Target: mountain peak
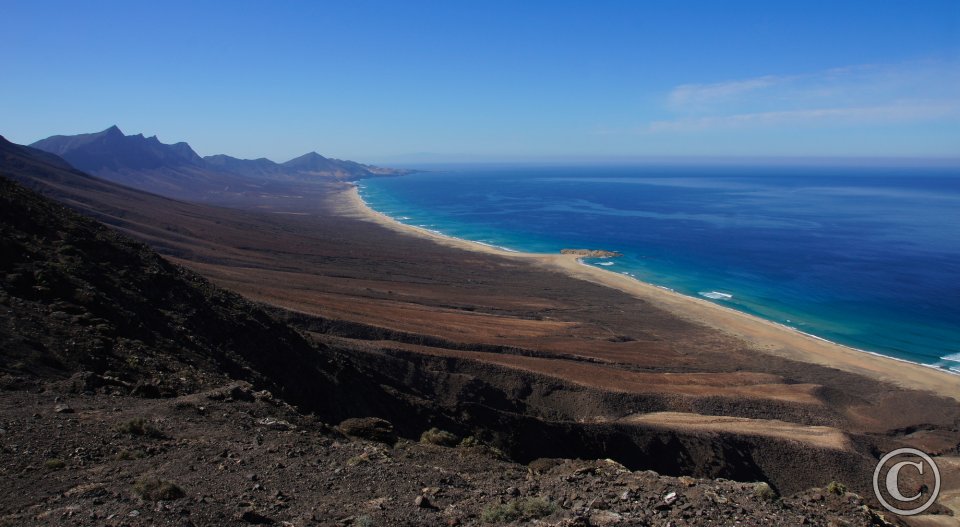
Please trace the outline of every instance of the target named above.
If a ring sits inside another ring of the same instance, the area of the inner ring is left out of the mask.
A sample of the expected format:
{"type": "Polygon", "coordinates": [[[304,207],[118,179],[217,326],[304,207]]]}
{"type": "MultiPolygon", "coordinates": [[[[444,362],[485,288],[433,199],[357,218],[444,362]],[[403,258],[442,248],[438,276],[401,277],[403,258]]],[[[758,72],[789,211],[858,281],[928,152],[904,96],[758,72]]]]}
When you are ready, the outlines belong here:
{"type": "Polygon", "coordinates": [[[31,147],[59,156],[78,169],[118,183],[170,196],[171,188],[177,189],[220,188],[260,183],[253,180],[311,180],[319,177],[334,180],[352,180],[371,176],[399,175],[405,172],[368,166],[354,162],[328,158],[314,150],[281,164],[262,158],[254,160],[237,159],[224,155],[201,157],[184,141],[165,145],[155,134],[146,138],[144,134],[126,135],[114,125],[100,132],[68,136],[53,136],[33,143],[31,147]],[[199,178],[204,181],[192,182],[188,178],[199,178]],[[177,181],[172,188],[171,181],[177,181]]]}
{"type": "Polygon", "coordinates": [[[291,166],[296,166],[320,163],[328,161],[328,158],[325,157],[314,151],[307,153],[281,164],[291,166]]]}
{"type": "Polygon", "coordinates": [[[152,169],[190,165],[194,166],[202,163],[200,157],[185,143],[170,145],[162,144],[156,136],[148,138],[141,134],[125,136],[118,126],[114,125],[99,133],[70,136],[55,136],[33,143],[33,147],[62,157],[77,168],[95,174],[102,171],[121,172],[129,170],[152,169]]]}

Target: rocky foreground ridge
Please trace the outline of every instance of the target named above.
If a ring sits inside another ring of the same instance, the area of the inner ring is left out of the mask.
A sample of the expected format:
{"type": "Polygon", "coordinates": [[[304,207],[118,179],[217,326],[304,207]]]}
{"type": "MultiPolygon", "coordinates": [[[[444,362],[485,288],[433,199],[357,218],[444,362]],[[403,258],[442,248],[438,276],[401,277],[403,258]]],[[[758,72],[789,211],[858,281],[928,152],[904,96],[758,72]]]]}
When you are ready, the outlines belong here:
{"type": "Polygon", "coordinates": [[[132,395],[126,390],[108,387],[92,388],[88,374],[36,391],[8,391],[0,394],[3,451],[0,460],[4,478],[19,490],[0,499],[0,525],[159,525],[182,526],[223,525],[494,525],[595,526],[794,525],[851,526],[888,525],[886,519],[844,488],[814,489],[781,498],[765,484],[664,476],[650,471],[631,471],[612,460],[540,459],[525,465],[508,461],[498,450],[437,431],[424,433],[422,440],[397,439],[386,422],[370,419],[351,420],[334,427],[311,415],[303,414],[268,392],[239,383],[180,396],[155,399],[132,395]]]}

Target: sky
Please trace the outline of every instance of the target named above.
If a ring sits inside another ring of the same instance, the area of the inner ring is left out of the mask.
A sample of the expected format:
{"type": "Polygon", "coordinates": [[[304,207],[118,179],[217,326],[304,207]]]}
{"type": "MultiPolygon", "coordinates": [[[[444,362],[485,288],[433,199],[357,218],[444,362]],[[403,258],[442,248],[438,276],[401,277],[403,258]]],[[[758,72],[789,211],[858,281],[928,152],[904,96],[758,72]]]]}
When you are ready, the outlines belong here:
{"type": "Polygon", "coordinates": [[[100,131],[116,123],[126,134],[156,135],[164,142],[188,141],[200,155],[222,154],[284,161],[309,151],[367,162],[557,160],[665,157],[877,157],[960,158],[960,1],[896,0],[631,1],[489,0],[147,2],[0,0],[0,135],[23,145],[51,135],[100,131]]]}

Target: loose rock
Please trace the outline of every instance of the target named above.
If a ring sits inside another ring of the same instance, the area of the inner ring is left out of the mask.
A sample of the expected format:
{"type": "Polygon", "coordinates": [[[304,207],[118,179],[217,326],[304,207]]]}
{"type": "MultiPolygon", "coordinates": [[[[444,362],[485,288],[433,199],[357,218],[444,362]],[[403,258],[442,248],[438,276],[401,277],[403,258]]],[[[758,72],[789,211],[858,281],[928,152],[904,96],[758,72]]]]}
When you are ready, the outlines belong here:
{"type": "Polygon", "coordinates": [[[239,514],[237,518],[239,520],[247,523],[261,525],[271,525],[275,523],[274,520],[253,510],[248,510],[239,514]]]}
{"type": "Polygon", "coordinates": [[[347,419],[341,422],[338,427],[341,432],[348,436],[380,442],[392,445],[396,443],[397,437],[392,424],[390,422],[383,419],[372,417],[365,418],[353,418],[347,419]]]}

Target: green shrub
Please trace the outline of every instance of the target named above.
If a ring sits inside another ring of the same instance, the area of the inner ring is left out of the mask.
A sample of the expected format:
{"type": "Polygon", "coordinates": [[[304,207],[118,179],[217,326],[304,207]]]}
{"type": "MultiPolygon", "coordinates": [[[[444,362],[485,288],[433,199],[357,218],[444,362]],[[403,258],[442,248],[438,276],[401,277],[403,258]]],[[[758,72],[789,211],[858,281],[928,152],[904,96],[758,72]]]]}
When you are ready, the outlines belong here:
{"type": "Polygon", "coordinates": [[[357,466],[363,464],[371,463],[371,459],[368,453],[364,453],[350,458],[345,462],[349,466],[357,466]]]}
{"type": "Polygon", "coordinates": [[[185,497],[184,491],[174,483],[167,481],[154,478],[145,478],[138,479],[134,484],[133,489],[136,494],[145,500],[154,501],[170,501],[185,497]]]}
{"type": "Polygon", "coordinates": [[[538,458],[528,463],[528,471],[534,474],[545,474],[549,472],[554,468],[563,463],[563,460],[552,458],[538,458]]]}
{"type": "Polygon", "coordinates": [[[163,438],[164,434],[158,429],[144,419],[142,418],[135,418],[119,424],[115,429],[119,432],[135,436],[140,436],[156,438],[163,438]]]}
{"type": "Polygon", "coordinates": [[[423,432],[420,438],[420,442],[442,446],[452,447],[457,445],[460,440],[457,436],[449,432],[434,427],[423,432]]]}
{"type": "Polygon", "coordinates": [[[482,443],[474,436],[469,436],[460,441],[458,446],[466,448],[472,447],[481,446],[482,443]]]}
{"type": "Polygon", "coordinates": [[[827,492],[841,496],[845,494],[848,488],[843,484],[835,481],[831,481],[826,488],[827,492]]]}
{"type": "Polygon", "coordinates": [[[760,482],[755,485],[754,490],[754,495],[758,498],[764,501],[773,501],[778,498],[778,494],[768,483],[764,482],[760,482]]]}
{"type": "Polygon", "coordinates": [[[130,451],[132,450],[123,449],[116,454],[115,457],[116,460],[127,461],[137,459],[142,459],[148,456],[145,451],[139,449],[130,451]]]}
{"type": "Polygon", "coordinates": [[[58,470],[63,468],[67,465],[62,459],[56,458],[53,458],[45,460],[44,465],[47,469],[54,470],[58,470]]]}
{"type": "Polygon", "coordinates": [[[474,436],[469,436],[462,440],[457,446],[459,448],[468,449],[473,452],[485,455],[498,460],[506,461],[510,459],[505,452],[496,447],[483,443],[474,436]]]}
{"type": "Polygon", "coordinates": [[[481,515],[481,520],[486,523],[506,523],[518,521],[526,521],[545,517],[550,515],[556,510],[556,506],[548,501],[541,498],[520,498],[504,504],[492,505],[484,509],[481,515]]]}
{"type": "Polygon", "coordinates": [[[337,426],[340,432],[348,436],[373,441],[385,443],[391,446],[395,445],[398,439],[392,423],[383,419],[372,417],[364,418],[352,418],[346,419],[337,426]]]}
{"type": "Polygon", "coordinates": [[[503,451],[499,448],[487,445],[486,448],[486,452],[492,457],[499,460],[503,461],[507,461],[511,458],[503,451]]]}

